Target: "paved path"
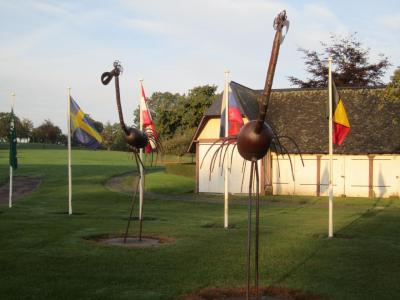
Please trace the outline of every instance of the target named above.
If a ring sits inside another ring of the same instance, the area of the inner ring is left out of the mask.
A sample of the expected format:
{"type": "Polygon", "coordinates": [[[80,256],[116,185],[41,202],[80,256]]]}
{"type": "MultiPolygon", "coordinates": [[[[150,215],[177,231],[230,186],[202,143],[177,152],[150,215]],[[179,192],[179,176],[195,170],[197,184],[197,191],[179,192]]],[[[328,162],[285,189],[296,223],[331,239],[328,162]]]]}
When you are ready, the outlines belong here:
{"type": "MultiPolygon", "coordinates": [[[[27,177],[19,176],[13,178],[13,202],[20,199],[37,188],[40,184],[41,180],[40,178],[32,177],[27,177]]],[[[9,182],[0,187],[0,204],[8,204],[9,200],[9,182]]]]}

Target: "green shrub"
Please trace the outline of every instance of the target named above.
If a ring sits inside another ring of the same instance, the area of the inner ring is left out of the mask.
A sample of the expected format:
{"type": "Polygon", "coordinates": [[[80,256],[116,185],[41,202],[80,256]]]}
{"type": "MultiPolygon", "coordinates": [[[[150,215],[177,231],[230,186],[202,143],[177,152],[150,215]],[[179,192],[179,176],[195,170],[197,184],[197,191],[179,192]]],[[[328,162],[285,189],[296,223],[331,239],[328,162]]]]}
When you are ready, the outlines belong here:
{"type": "Polygon", "coordinates": [[[166,140],[162,140],[162,144],[165,152],[167,154],[171,154],[178,155],[180,156],[185,154],[189,146],[194,134],[195,128],[191,128],[193,129],[187,129],[185,132],[181,133],[177,133],[171,138],[166,140]]]}

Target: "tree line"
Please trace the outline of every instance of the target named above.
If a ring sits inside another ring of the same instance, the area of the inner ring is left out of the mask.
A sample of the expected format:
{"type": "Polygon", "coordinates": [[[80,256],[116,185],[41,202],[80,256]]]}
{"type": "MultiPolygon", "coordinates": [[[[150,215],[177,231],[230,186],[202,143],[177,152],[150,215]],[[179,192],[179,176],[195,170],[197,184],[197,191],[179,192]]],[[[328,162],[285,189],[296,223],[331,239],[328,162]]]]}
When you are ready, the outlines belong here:
{"type": "MultiPolygon", "coordinates": [[[[185,153],[198,124],[205,111],[217,97],[216,92],[218,86],[212,85],[205,85],[192,88],[187,94],[183,94],[166,92],[154,92],[148,100],[148,105],[155,123],[157,132],[162,141],[163,147],[166,153],[180,155],[185,153]]],[[[38,127],[34,127],[33,123],[30,119],[15,117],[17,137],[31,143],[58,144],[67,144],[67,136],[63,134],[60,128],[47,119],[38,127]]],[[[124,136],[119,123],[113,123],[108,122],[104,124],[102,122],[94,120],[90,115],[86,115],[103,138],[102,148],[108,150],[127,150],[124,136]]],[[[11,113],[2,112],[0,115],[0,141],[4,142],[8,141],[10,129],[11,113]]],[[[139,107],[131,115],[132,125],[139,127],[139,107]]],[[[72,140],[72,145],[76,146],[80,145],[76,141],[72,140]]]]}
{"type": "MultiPolygon", "coordinates": [[[[192,88],[187,94],[183,94],[167,92],[155,92],[147,99],[147,103],[156,127],[157,133],[161,139],[163,147],[165,153],[179,155],[183,155],[186,151],[197,127],[206,110],[217,97],[217,86],[213,85],[205,85],[192,88]]],[[[104,148],[111,150],[125,150],[126,146],[123,138],[123,134],[118,123],[113,124],[107,123],[102,134],[104,148]]],[[[137,107],[133,113],[133,125],[139,128],[139,107],[137,107]]]]}
{"type": "MultiPolygon", "coordinates": [[[[24,118],[20,119],[18,116],[14,116],[16,130],[17,134],[17,138],[21,140],[26,140],[26,142],[39,143],[58,144],[62,144],[66,143],[67,139],[66,135],[64,135],[59,127],[53,124],[50,120],[46,119],[40,126],[34,127],[33,123],[30,119],[24,118]]],[[[0,141],[7,142],[9,138],[11,118],[11,113],[7,112],[0,112],[0,141]]]]}

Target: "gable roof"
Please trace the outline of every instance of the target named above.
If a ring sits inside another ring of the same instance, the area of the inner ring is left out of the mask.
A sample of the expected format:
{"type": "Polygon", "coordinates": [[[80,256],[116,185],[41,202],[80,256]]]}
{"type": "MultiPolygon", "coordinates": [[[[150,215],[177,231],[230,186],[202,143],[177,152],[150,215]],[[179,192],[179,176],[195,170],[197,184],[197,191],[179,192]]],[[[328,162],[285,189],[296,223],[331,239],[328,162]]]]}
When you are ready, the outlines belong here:
{"type": "MultiPolygon", "coordinates": [[[[384,87],[348,88],[337,89],[344,102],[351,128],[349,133],[341,146],[334,146],[334,153],[343,154],[371,154],[400,153],[400,103],[385,100],[382,95],[384,87]]],[[[283,135],[291,137],[296,141],[300,148],[302,153],[328,153],[328,122],[326,116],[326,110],[328,98],[328,92],[326,88],[301,89],[294,88],[292,89],[276,89],[272,90],[266,121],[276,132],[278,136],[283,135]]],[[[231,82],[232,91],[236,94],[242,113],[252,121],[258,116],[258,104],[257,100],[262,91],[248,88],[235,82],[231,82]]],[[[216,100],[207,110],[201,122],[207,122],[208,118],[219,117],[222,97],[216,100]]],[[[295,153],[296,149],[289,143],[284,142],[289,152],[295,153]]],[[[199,135],[195,135],[189,150],[193,148],[193,143],[199,135]]]]}

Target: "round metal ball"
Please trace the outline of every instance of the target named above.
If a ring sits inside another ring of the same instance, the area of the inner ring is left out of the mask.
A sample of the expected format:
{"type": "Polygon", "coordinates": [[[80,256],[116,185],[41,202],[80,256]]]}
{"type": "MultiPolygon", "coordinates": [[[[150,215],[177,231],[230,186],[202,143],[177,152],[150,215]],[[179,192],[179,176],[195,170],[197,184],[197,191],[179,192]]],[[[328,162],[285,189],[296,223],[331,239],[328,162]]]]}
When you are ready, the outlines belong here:
{"type": "Polygon", "coordinates": [[[132,127],[127,129],[129,131],[128,132],[125,137],[125,139],[126,143],[135,148],[140,149],[145,148],[148,143],[148,138],[146,134],[138,129],[132,127]]]}
{"type": "Polygon", "coordinates": [[[241,130],[238,136],[237,147],[240,155],[245,159],[249,161],[255,161],[260,159],[264,157],[268,151],[273,137],[273,133],[270,127],[265,122],[261,124],[257,121],[253,120],[244,125],[241,130]]]}

